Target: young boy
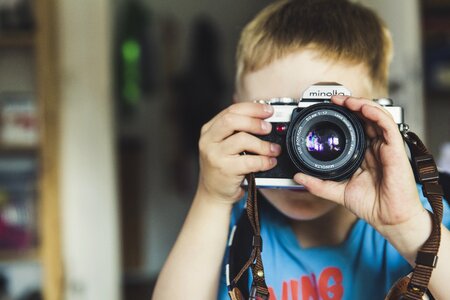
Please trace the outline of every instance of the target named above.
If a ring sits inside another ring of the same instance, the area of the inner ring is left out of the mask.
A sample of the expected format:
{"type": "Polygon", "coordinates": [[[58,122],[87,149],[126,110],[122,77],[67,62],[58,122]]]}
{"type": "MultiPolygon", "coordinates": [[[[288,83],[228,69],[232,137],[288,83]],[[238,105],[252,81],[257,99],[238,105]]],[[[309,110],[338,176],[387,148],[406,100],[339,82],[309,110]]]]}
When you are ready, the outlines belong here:
{"type": "MultiPolygon", "coordinates": [[[[383,299],[396,280],[410,272],[418,250],[430,235],[432,222],[421,201],[421,193],[416,184],[398,127],[386,111],[369,99],[385,97],[387,93],[387,75],[391,54],[391,42],[389,33],[377,16],[369,10],[357,4],[342,0],[309,0],[297,1],[279,0],[263,10],[243,31],[237,53],[236,103],[224,110],[203,126],[199,143],[201,168],[197,192],[184,225],[158,280],[153,299],[228,299],[222,263],[226,248],[229,225],[238,217],[232,206],[244,197],[242,184],[245,174],[272,169],[277,163],[281,146],[260,140],[256,135],[269,134],[272,125],[264,120],[273,114],[273,107],[253,101],[278,97],[299,98],[305,89],[317,82],[338,82],[350,90],[355,97],[336,96],[332,98],[333,103],[345,107],[358,114],[365,120],[366,132],[370,142],[361,166],[351,178],[343,182],[325,181],[299,173],[293,179],[308,191],[260,189],[270,205],[263,206],[261,214],[261,234],[264,241],[263,258],[266,279],[272,299],[383,299]],[[244,150],[256,155],[240,155],[244,150]]],[[[450,299],[450,295],[447,281],[450,276],[450,219],[448,207],[445,208],[439,259],[428,287],[436,299],[450,299]]]]}

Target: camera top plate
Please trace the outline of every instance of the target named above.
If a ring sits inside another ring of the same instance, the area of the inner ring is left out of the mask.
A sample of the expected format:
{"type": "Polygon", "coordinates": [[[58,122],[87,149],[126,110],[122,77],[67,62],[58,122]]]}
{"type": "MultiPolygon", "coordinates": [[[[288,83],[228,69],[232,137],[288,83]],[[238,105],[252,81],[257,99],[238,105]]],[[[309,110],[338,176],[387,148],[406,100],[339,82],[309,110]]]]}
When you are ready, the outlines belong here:
{"type": "Polygon", "coordinates": [[[351,96],[351,91],[342,85],[338,83],[334,82],[320,82],[311,86],[304,91],[300,102],[323,102],[323,100],[330,100],[332,96],[338,95],[347,96],[351,96]]]}

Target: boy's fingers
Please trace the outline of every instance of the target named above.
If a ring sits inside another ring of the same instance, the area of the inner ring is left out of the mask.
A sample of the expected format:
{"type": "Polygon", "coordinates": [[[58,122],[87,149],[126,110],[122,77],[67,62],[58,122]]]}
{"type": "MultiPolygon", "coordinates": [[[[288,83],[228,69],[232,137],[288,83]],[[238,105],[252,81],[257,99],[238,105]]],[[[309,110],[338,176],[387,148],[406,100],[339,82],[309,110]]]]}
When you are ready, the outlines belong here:
{"type": "Polygon", "coordinates": [[[240,103],[236,103],[223,110],[212,119],[208,122],[202,127],[202,133],[204,133],[210,129],[212,125],[216,123],[217,120],[221,118],[227,114],[234,114],[252,117],[254,118],[265,119],[269,117],[273,114],[273,107],[269,105],[265,104],[249,102],[244,102],[240,103]]]}
{"type": "Polygon", "coordinates": [[[366,99],[347,96],[333,96],[332,98],[332,102],[339,105],[344,106],[351,110],[356,112],[361,111],[362,107],[362,106],[367,105],[380,108],[383,112],[391,118],[392,118],[391,114],[381,106],[377,103],[371,100],[366,99]]]}
{"type": "Polygon", "coordinates": [[[234,160],[233,161],[233,166],[235,174],[244,175],[254,172],[266,171],[271,169],[276,166],[277,162],[277,158],[267,156],[259,155],[242,155],[234,160]]]}
{"type": "Polygon", "coordinates": [[[272,127],[270,123],[260,119],[238,114],[232,113],[227,113],[213,123],[208,131],[209,139],[213,142],[220,142],[222,141],[236,132],[246,132],[255,134],[262,135],[270,133],[272,127]]]}
{"type": "Polygon", "coordinates": [[[368,105],[364,105],[361,109],[363,116],[374,123],[377,127],[381,129],[385,142],[389,145],[391,144],[400,146],[404,143],[399,132],[397,124],[393,120],[390,116],[388,116],[384,113],[382,109],[377,107],[368,105]]]}
{"type": "Polygon", "coordinates": [[[398,134],[398,129],[397,125],[393,120],[392,115],[381,106],[373,101],[366,99],[342,96],[334,96],[332,99],[333,103],[344,106],[351,110],[356,112],[360,112],[363,117],[372,122],[373,129],[369,128],[368,133],[370,138],[373,138],[375,132],[383,136],[387,143],[389,144],[393,143],[397,144],[402,137],[398,134]]]}
{"type": "Polygon", "coordinates": [[[220,146],[221,146],[222,151],[229,155],[238,154],[244,152],[244,151],[259,155],[274,156],[278,156],[281,152],[281,147],[276,144],[261,140],[261,139],[245,132],[239,132],[234,134],[228,138],[223,141],[220,146]]]}
{"type": "Polygon", "coordinates": [[[369,120],[365,120],[365,131],[368,139],[371,140],[383,136],[382,130],[373,122],[369,120]]]}
{"type": "Polygon", "coordinates": [[[340,95],[338,96],[332,96],[331,99],[333,103],[338,105],[343,106],[346,100],[352,97],[348,96],[344,96],[340,95]]]}
{"type": "Polygon", "coordinates": [[[294,177],[294,181],[302,185],[311,193],[316,196],[336,202],[336,203],[344,205],[344,196],[343,198],[344,191],[344,187],[345,187],[342,183],[333,181],[326,180],[322,180],[318,178],[301,173],[297,173],[294,177]]]}

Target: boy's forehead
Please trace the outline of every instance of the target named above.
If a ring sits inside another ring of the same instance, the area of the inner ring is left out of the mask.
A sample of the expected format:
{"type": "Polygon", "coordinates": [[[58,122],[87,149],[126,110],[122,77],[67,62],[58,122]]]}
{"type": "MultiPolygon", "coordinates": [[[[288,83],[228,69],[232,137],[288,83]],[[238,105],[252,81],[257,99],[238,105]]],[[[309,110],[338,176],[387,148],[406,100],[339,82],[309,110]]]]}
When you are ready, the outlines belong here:
{"type": "Polygon", "coordinates": [[[337,82],[345,86],[351,91],[354,96],[360,97],[373,98],[373,93],[371,81],[368,72],[367,67],[361,64],[354,64],[344,61],[338,61],[321,57],[318,51],[306,49],[291,54],[283,58],[277,60],[257,71],[244,75],[242,79],[241,86],[238,96],[238,101],[251,101],[279,97],[283,97],[300,98],[304,90],[313,84],[319,82],[337,82]]]}

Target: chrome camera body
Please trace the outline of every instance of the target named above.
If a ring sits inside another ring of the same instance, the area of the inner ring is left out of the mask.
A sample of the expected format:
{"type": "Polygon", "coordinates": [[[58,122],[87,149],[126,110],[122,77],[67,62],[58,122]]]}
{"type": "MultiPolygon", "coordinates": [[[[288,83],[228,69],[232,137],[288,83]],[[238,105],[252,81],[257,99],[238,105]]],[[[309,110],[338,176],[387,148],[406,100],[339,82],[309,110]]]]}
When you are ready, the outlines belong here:
{"type": "MultiPolygon", "coordinates": [[[[330,99],[335,95],[351,95],[350,91],[342,85],[335,83],[318,83],[306,89],[300,99],[284,98],[275,98],[259,101],[273,106],[274,114],[266,120],[272,124],[272,131],[267,135],[257,136],[264,140],[279,144],[282,148],[282,152],[278,158],[278,164],[269,171],[255,173],[256,186],[260,188],[278,188],[299,189],[303,188],[292,179],[297,172],[302,172],[322,179],[340,181],[347,179],[357,170],[363,160],[367,142],[365,134],[363,121],[355,114],[344,107],[333,104],[330,99]]],[[[387,98],[373,99],[390,113],[397,124],[403,124],[403,109],[398,106],[393,106],[392,100],[387,98]]]]}

